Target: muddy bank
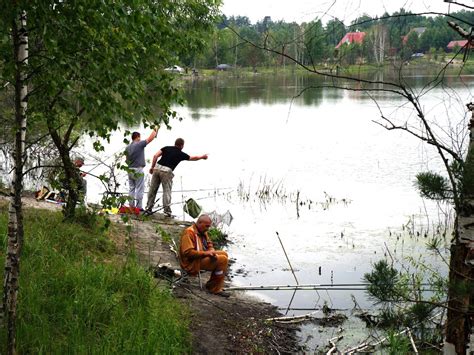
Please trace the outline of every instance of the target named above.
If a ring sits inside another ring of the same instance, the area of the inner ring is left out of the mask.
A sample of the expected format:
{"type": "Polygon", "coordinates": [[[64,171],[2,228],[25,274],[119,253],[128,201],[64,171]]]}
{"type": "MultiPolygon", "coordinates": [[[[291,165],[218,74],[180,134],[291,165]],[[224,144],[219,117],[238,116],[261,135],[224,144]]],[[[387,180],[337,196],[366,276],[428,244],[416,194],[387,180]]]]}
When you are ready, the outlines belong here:
{"type": "MultiPolygon", "coordinates": [[[[276,317],[281,315],[273,305],[257,300],[239,292],[233,292],[230,298],[224,298],[210,294],[200,288],[198,277],[194,277],[174,287],[173,294],[191,308],[191,329],[193,340],[193,353],[205,354],[224,353],[294,353],[299,351],[296,333],[297,329],[296,325],[282,325],[272,322],[265,322],[266,319],[276,317]]],[[[178,263],[174,253],[169,247],[173,244],[172,240],[179,241],[180,232],[191,223],[175,220],[164,219],[162,215],[156,214],[146,220],[133,219],[129,222],[132,226],[131,237],[134,242],[137,252],[143,264],[152,267],[162,263],[170,263],[172,268],[178,268],[178,263]]],[[[201,276],[204,284],[210,273],[206,273],[201,276]]],[[[157,282],[166,283],[165,279],[157,282]]],[[[226,284],[230,284],[227,279],[226,284]]]]}

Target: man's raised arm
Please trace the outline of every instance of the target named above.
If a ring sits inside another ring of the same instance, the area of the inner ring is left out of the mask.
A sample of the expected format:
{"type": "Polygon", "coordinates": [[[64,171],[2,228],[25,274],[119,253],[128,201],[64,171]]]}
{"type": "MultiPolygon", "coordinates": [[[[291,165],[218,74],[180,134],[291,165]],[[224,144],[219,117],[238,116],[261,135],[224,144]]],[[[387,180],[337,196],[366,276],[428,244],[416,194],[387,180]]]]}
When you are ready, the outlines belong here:
{"type": "Polygon", "coordinates": [[[150,134],[150,135],[146,140],[147,144],[149,144],[154,138],[155,140],[155,138],[160,127],[159,126],[159,125],[155,127],[150,134]]]}

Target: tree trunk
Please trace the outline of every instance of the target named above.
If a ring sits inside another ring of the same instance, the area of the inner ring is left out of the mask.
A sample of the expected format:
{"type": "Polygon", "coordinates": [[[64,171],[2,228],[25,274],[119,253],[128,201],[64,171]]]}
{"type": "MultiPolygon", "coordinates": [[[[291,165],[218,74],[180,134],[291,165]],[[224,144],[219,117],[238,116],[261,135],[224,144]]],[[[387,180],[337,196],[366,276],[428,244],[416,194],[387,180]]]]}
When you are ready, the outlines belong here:
{"type": "Polygon", "coordinates": [[[11,185],[11,195],[9,207],[8,235],[7,250],[5,262],[3,304],[3,312],[6,317],[7,333],[7,354],[16,354],[16,327],[19,284],[20,258],[24,235],[23,226],[22,200],[23,182],[23,166],[25,159],[25,147],[27,116],[27,79],[26,69],[28,62],[28,37],[26,29],[26,13],[22,12],[18,22],[14,21],[12,25],[12,39],[14,48],[15,64],[15,142],[12,156],[14,164],[11,185]]]}
{"type": "MultiPolygon", "coordinates": [[[[465,261],[468,254],[468,249],[464,243],[454,243],[451,247],[451,255],[449,279],[448,304],[448,311],[447,315],[445,353],[450,354],[466,354],[470,331],[469,311],[470,305],[470,300],[472,297],[472,266],[466,265],[465,261]]],[[[460,217],[460,225],[464,218],[460,217]]]]}
{"type": "MultiPolygon", "coordinates": [[[[445,354],[466,354],[470,334],[472,311],[473,311],[471,302],[474,298],[474,287],[473,283],[474,273],[471,262],[474,248],[474,133],[473,129],[474,119],[474,110],[470,125],[470,141],[463,174],[463,204],[458,212],[458,217],[455,229],[454,241],[451,247],[451,253],[449,279],[447,323],[446,325],[445,354]]],[[[470,109],[474,109],[471,105],[470,109]]]]}
{"type": "Polygon", "coordinates": [[[60,181],[63,185],[62,188],[67,191],[67,198],[66,205],[63,212],[66,220],[70,220],[74,219],[77,204],[79,200],[79,190],[82,185],[78,169],[74,165],[70,156],[70,150],[68,146],[69,142],[68,133],[63,140],[55,126],[54,118],[47,119],[47,123],[49,132],[55,145],[58,150],[64,172],[64,180],[60,181]]]}
{"type": "Polygon", "coordinates": [[[214,35],[214,43],[215,59],[216,67],[217,67],[219,63],[218,60],[218,53],[217,36],[217,32],[215,32],[214,35]]]}
{"type": "Polygon", "coordinates": [[[64,211],[64,215],[65,219],[70,220],[74,219],[77,204],[79,201],[79,191],[81,184],[80,177],[78,171],[71,160],[68,150],[60,149],[60,154],[63,164],[64,171],[65,175],[64,188],[68,191],[66,205],[64,211]]]}

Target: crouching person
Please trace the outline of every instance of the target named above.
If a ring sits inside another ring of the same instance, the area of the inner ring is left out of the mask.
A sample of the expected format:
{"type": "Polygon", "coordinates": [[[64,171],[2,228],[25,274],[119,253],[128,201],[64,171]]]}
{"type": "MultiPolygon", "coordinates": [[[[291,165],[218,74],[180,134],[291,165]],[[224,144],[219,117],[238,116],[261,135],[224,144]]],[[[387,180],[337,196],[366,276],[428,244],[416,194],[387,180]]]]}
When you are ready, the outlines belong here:
{"type": "Polygon", "coordinates": [[[212,271],[210,279],[206,284],[206,288],[210,293],[224,297],[229,297],[229,293],[223,291],[224,281],[228,265],[228,256],[226,252],[221,250],[215,250],[207,232],[211,226],[212,222],[208,215],[201,215],[198,219],[196,223],[184,230],[181,239],[179,252],[180,256],[181,267],[191,275],[197,275],[200,270],[212,271]]]}

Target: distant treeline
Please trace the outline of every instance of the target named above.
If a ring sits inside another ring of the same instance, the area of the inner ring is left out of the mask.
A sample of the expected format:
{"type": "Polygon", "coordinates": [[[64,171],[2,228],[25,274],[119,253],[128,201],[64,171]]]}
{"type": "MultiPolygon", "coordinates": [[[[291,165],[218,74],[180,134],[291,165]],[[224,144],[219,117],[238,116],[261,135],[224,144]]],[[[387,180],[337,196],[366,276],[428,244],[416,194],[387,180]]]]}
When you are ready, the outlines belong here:
{"type": "MultiPolygon", "coordinates": [[[[207,46],[199,50],[200,54],[181,59],[181,64],[187,67],[214,68],[224,63],[234,67],[286,66],[295,63],[283,56],[262,50],[251,43],[283,53],[306,65],[320,65],[326,63],[354,64],[358,62],[371,63],[381,63],[388,58],[399,58],[404,60],[421,55],[423,53],[435,58],[441,58],[448,50],[447,46],[450,41],[462,39],[447,24],[447,20],[454,20],[467,30],[471,27],[462,22],[474,24],[474,11],[462,11],[450,14],[450,17],[442,16],[427,16],[415,15],[402,9],[390,15],[387,13],[379,18],[365,15],[353,21],[349,26],[336,18],[324,24],[318,19],[307,23],[298,24],[294,22],[289,23],[282,21],[275,22],[268,16],[254,24],[245,16],[227,17],[223,15],[214,32],[208,39],[207,46]],[[335,48],[348,32],[356,34],[347,38],[346,43],[335,48]]],[[[450,50],[459,50],[458,46],[450,50]]]]}

